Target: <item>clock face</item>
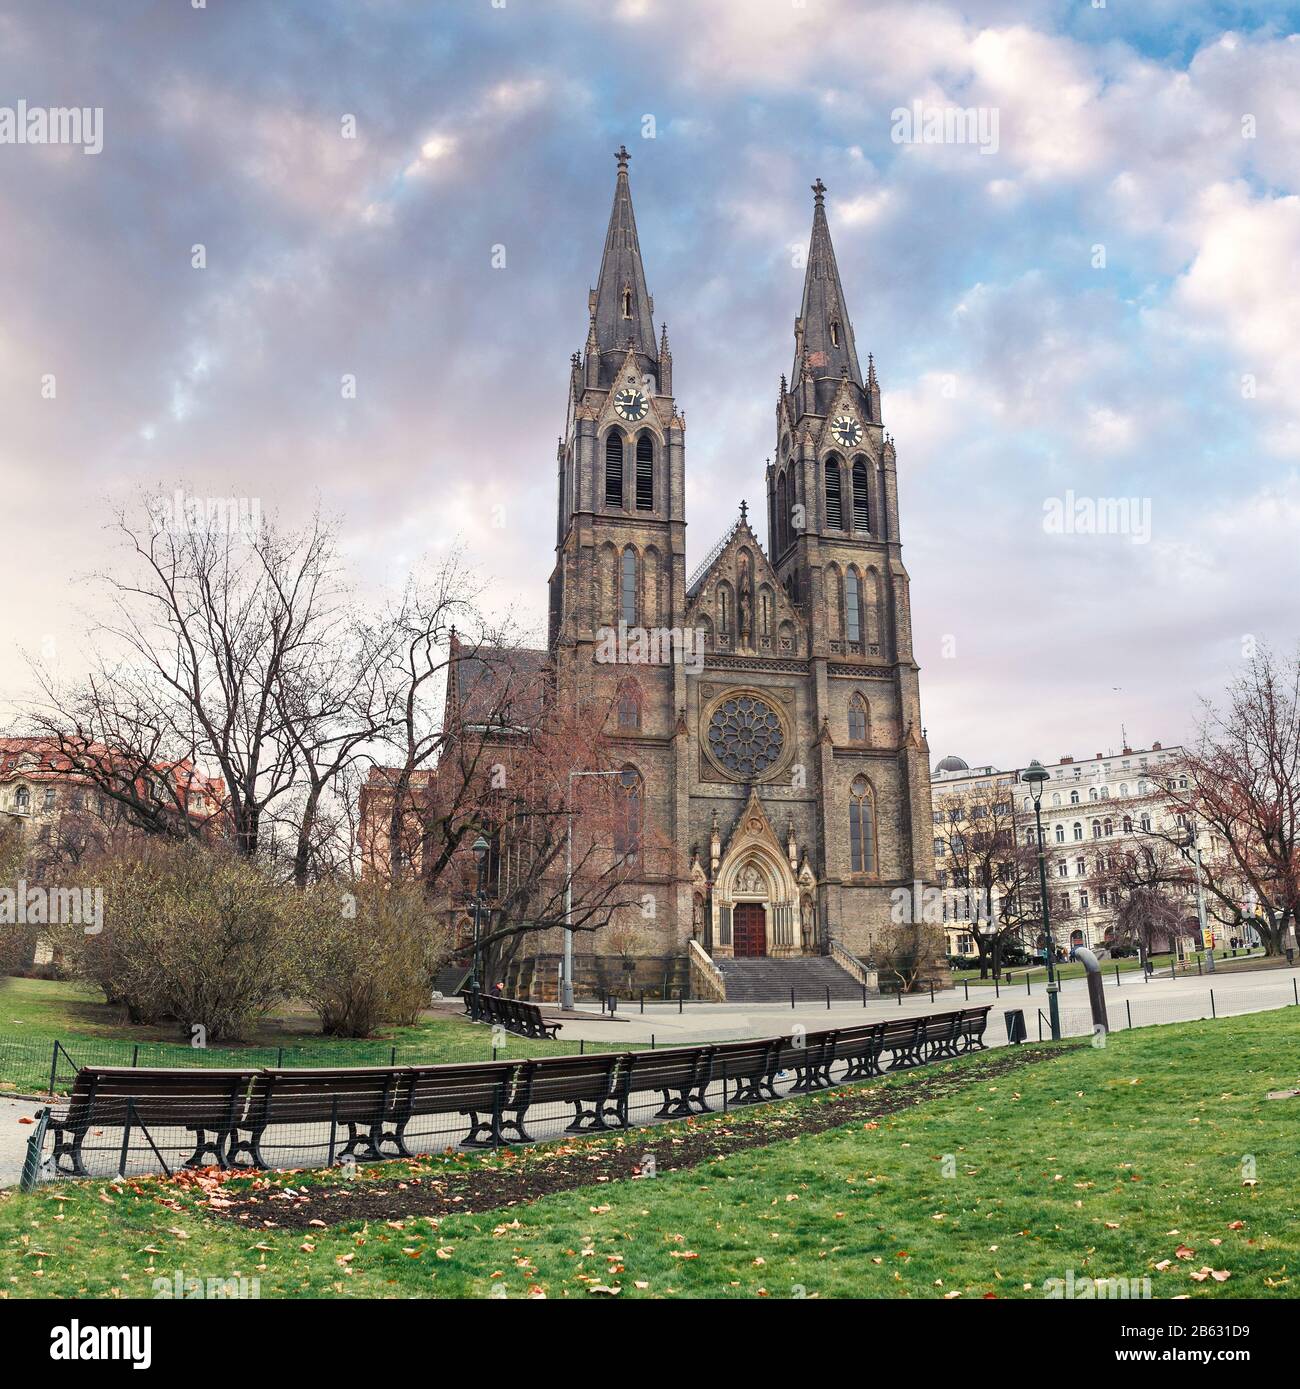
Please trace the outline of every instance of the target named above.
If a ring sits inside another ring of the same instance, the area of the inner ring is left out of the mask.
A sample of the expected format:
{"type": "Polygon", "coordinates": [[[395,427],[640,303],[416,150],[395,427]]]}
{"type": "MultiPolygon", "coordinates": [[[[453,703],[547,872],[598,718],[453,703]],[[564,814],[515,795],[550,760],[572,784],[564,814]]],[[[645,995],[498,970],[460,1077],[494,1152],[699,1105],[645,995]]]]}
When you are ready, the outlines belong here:
{"type": "Polygon", "coordinates": [[[648,402],[644,394],[634,387],[625,387],[617,392],[614,399],[614,407],[617,414],[625,420],[634,421],[642,419],[648,411],[648,402]]]}
{"type": "Polygon", "coordinates": [[[862,440],[862,429],[856,420],[847,415],[841,415],[832,421],[831,430],[834,437],[843,447],[850,448],[855,446],[862,440]]]}

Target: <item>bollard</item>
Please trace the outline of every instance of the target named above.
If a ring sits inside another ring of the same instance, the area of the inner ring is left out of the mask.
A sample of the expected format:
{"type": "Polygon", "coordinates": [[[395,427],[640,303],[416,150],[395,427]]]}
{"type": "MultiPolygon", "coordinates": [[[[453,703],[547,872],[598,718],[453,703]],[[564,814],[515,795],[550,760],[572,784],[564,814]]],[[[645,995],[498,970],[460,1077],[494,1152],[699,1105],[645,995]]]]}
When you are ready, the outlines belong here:
{"type": "Polygon", "coordinates": [[[1120,970],[1117,963],[1114,968],[1117,987],[1120,986],[1120,970]]]}
{"type": "Polygon", "coordinates": [[[963,980],[963,984],[965,997],[965,1001],[969,1001],[969,980],[963,980]]]}
{"type": "Polygon", "coordinates": [[[825,989],[826,1005],[828,1011],[831,1007],[831,997],[829,985],[827,985],[825,989]]]}
{"type": "Polygon", "coordinates": [[[867,1005],[867,997],[865,984],[861,985],[862,1006],[865,1008],[867,1005]]]}
{"type": "Polygon", "coordinates": [[[934,985],[932,980],[930,986],[930,1000],[933,1004],[934,1000],[934,985]]]}
{"type": "Polygon", "coordinates": [[[585,1046],[584,1039],[580,1039],[579,1044],[579,1052],[580,1056],[584,1054],[584,1050],[585,1046]]]}
{"type": "Polygon", "coordinates": [[[1027,996],[1031,996],[1032,992],[1031,983],[1031,977],[1028,971],[1026,973],[1025,979],[1026,981],[1026,988],[1027,996]]]}
{"type": "Polygon", "coordinates": [[[790,993],[790,1004],[792,1011],[795,1007],[795,990],[793,986],[791,986],[790,993]]]}
{"type": "Polygon", "coordinates": [[[995,998],[1000,997],[1000,989],[998,976],[995,971],[994,977],[995,993],[995,998]]]}
{"type": "Polygon", "coordinates": [[[655,1049],[655,1035],[651,1033],[650,1042],[650,1049],[653,1050],[655,1049]]]}
{"type": "Polygon", "coordinates": [[[640,995],[640,1013],[644,1015],[645,995],[644,988],[642,989],[640,995]]]}
{"type": "Polygon", "coordinates": [[[679,990],[679,1016],[682,1015],[684,1006],[684,990],[679,990]]]}
{"type": "Polygon", "coordinates": [[[283,1064],[283,1048],[282,1046],[278,1048],[277,1057],[277,1069],[281,1068],[283,1064]]]}
{"type": "Polygon", "coordinates": [[[898,1003],[901,1008],[903,1001],[903,988],[901,979],[898,986],[898,1003]]]}

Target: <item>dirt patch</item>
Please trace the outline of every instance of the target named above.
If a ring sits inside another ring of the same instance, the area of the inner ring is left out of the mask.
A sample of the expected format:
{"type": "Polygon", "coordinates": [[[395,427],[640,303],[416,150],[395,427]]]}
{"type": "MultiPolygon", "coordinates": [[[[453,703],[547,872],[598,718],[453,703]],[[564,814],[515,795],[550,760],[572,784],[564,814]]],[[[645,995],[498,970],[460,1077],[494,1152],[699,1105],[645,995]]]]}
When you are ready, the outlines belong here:
{"type": "Polygon", "coordinates": [[[657,1174],[681,1171],[752,1148],[860,1122],[870,1127],[895,1113],[951,1096],[1027,1065],[1063,1055],[1062,1049],[1022,1049],[994,1052],[980,1064],[899,1085],[884,1083],[835,1088],[817,1094],[804,1104],[780,1102],[736,1110],[733,1114],[631,1130],[609,1137],[501,1150],[487,1159],[451,1153],[410,1163],[407,1176],[334,1180],[298,1187],[289,1173],[259,1178],[248,1188],[234,1189],[216,1169],[178,1175],[177,1181],[205,1192],[199,1204],[214,1216],[260,1228],[302,1229],[346,1223],[498,1210],[595,1183],[639,1179],[645,1155],[653,1155],[657,1174]]]}

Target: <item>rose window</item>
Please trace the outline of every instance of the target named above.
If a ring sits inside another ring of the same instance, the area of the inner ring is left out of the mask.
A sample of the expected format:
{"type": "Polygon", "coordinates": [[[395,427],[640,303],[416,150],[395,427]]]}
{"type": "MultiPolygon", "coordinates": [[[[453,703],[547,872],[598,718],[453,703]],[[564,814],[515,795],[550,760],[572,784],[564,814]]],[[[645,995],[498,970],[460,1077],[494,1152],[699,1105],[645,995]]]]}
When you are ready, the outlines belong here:
{"type": "Polygon", "coordinates": [[[712,713],[707,736],[711,755],[727,771],[739,777],[759,775],[776,765],[783,753],[785,736],[780,718],[766,702],[750,695],[725,699],[712,713]]]}

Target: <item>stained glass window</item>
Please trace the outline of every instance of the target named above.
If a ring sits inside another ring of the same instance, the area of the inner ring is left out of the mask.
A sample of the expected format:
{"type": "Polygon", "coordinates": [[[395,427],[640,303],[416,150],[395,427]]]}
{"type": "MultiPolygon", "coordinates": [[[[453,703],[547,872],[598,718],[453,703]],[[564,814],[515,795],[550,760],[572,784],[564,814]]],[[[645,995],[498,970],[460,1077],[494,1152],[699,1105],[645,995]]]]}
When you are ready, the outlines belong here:
{"type": "Polygon", "coordinates": [[[762,774],[779,762],[784,750],[784,734],[779,716],[765,701],[752,696],[739,696],[724,701],[713,713],[708,732],[710,750],[715,759],[730,772],[739,777],[749,777],[762,774]]]}

